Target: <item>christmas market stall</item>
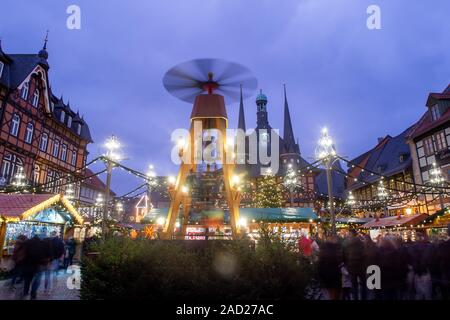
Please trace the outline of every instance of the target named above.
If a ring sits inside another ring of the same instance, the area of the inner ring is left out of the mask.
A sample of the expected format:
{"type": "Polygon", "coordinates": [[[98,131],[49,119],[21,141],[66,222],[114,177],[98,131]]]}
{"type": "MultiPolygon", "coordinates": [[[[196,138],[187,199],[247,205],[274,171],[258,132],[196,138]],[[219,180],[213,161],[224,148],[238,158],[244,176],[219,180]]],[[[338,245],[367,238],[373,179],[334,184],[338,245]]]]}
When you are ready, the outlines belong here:
{"type": "Polygon", "coordinates": [[[427,233],[430,238],[434,238],[445,239],[447,235],[447,229],[450,224],[450,208],[447,208],[440,210],[433,214],[428,217],[424,222],[424,227],[427,233]]]}
{"type": "Polygon", "coordinates": [[[418,230],[423,229],[424,223],[430,216],[425,214],[419,214],[402,215],[392,216],[381,218],[377,218],[373,219],[360,227],[361,230],[368,232],[373,240],[375,240],[380,236],[384,236],[385,234],[389,234],[393,235],[400,236],[405,240],[410,239],[414,241],[418,230]]]}
{"type": "Polygon", "coordinates": [[[266,224],[269,229],[273,232],[280,232],[285,238],[297,238],[302,235],[309,235],[317,233],[317,225],[320,224],[320,220],[314,212],[312,208],[290,207],[286,208],[240,208],[240,225],[252,238],[257,238],[262,224],[266,224]]]}
{"type": "Polygon", "coordinates": [[[83,236],[82,228],[83,222],[82,218],[68,200],[63,195],[47,194],[0,194],[0,215],[1,219],[0,234],[0,246],[2,257],[11,255],[14,247],[15,241],[20,234],[30,238],[36,235],[42,238],[49,237],[54,231],[60,237],[66,239],[71,236],[76,240],[80,240],[83,236]]]}
{"type": "MultiPolygon", "coordinates": [[[[305,208],[293,207],[291,208],[240,208],[239,228],[252,237],[257,237],[261,224],[265,224],[271,231],[283,233],[284,237],[298,237],[303,234],[305,235],[317,232],[317,224],[320,224],[320,220],[311,208],[305,208]]],[[[178,218],[175,225],[175,234],[180,233],[183,225],[186,227],[185,234],[185,239],[190,240],[204,240],[207,236],[209,240],[218,239],[232,239],[231,229],[229,222],[230,216],[228,210],[215,209],[191,212],[188,221],[184,222],[182,217],[178,218]]],[[[144,218],[142,222],[146,222],[156,231],[164,225],[167,214],[167,208],[153,208],[144,218]]]]}

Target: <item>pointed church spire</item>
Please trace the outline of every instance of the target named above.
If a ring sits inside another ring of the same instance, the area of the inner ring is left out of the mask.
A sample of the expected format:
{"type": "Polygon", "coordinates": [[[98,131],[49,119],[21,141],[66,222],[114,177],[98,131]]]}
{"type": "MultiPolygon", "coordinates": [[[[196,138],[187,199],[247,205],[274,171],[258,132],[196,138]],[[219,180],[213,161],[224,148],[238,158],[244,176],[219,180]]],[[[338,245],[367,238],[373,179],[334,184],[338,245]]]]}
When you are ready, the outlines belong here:
{"type": "Polygon", "coordinates": [[[245,133],[246,129],[245,118],[243,101],[242,84],[240,86],[240,104],[239,108],[238,125],[238,129],[242,129],[245,133]]]}
{"type": "Polygon", "coordinates": [[[283,139],[286,147],[286,151],[291,152],[295,152],[295,147],[296,145],[294,136],[293,131],[291,119],[289,109],[286,92],[286,86],[284,83],[284,96],[285,100],[284,105],[284,122],[283,139]]]}

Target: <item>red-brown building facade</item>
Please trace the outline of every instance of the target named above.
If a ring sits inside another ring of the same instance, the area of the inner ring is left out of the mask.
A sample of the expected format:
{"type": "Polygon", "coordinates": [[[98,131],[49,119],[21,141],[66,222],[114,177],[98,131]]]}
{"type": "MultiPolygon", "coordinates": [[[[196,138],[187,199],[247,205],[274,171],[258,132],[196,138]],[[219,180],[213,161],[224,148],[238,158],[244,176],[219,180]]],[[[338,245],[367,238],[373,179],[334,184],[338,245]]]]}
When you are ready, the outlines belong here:
{"type": "Polygon", "coordinates": [[[23,168],[27,184],[33,186],[45,184],[45,190],[52,192],[59,192],[67,178],[74,179],[83,176],[83,168],[86,162],[87,153],[87,145],[92,142],[89,128],[84,119],[72,110],[69,104],[54,95],[49,82],[49,73],[48,55],[45,44],[43,49],[37,54],[7,54],[3,52],[0,42],[0,121],[1,125],[0,140],[0,186],[10,185],[19,168],[23,168]]]}

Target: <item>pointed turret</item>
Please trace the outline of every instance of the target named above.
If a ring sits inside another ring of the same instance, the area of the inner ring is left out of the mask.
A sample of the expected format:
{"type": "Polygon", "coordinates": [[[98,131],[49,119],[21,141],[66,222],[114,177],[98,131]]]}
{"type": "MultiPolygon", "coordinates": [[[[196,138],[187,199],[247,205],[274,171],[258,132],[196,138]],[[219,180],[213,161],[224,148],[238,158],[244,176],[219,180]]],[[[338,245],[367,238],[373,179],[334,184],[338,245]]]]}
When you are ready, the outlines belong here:
{"type": "Polygon", "coordinates": [[[49,33],[47,29],[47,31],[46,36],[44,40],[44,43],[43,48],[39,51],[38,56],[40,59],[40,64],[45,66],[48,70],[49,66],[47,60],[49,55],[47,51],[48,33],[49,33]]]}
{"type": "Polygon", "coordinates": [[[246,129],[245,118],[243,100],[242,87],[242,83],[240,86],[240,104],[239,108],[238,125],[238,129],[240,129],[244,131],[245,133],[246,129]]]}
{"type": "Polygon", "coordinates": [[[297,145],[295,142],[290,114],[287,98],[286,89],[286,85],[284,85],[284,123],[283,138],[286,150],[286,152],[290,153],[299,152],[297,149],[297,145]]]}

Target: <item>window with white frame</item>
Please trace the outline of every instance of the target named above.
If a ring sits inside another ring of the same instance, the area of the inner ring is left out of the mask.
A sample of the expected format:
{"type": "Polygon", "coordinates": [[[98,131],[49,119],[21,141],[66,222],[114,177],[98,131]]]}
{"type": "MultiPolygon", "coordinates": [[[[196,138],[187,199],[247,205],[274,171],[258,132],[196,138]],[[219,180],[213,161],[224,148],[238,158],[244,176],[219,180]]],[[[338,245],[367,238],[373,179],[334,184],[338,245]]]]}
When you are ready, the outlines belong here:
{"type": "Polygon", "coordinates": [[[45,133],[43,133],[40,140],[40,144],[39,146],[40,150],[45,152],[47,151],[48,139],[48,135],[45,133]]]}
{"type": "Polygon", "coordinates": [[[5,179],[6,183],[9,183],[13,176],[18,172],[19,168],[23,168],[23,160],[15,155],[16,154],[6,153],[3,159],[0,174],[3,179],[5,179]]]}
{"type": "Polygon", "coordinates": [[[21,97],[23,100],[27,100],[28,99],[29,87],[29,82],[25,82],[22,87],[21,92],[21,97]]]}
{"type": "Polygon", "coordinates": [[[17,137],[19,130],[20,124],[20,120],[21,120],[19,115],[15,114],[14,113],[12,120],[12,122],[10,130],[10,134],[17,137]]]}
{"type": "Polygon", "coordinates": [[[64,144],[62,144],[61,149],[61,159],[62,161],[66,161],[67,155],[67,146],[64,144]]]}
{"type": "Polygon", "coordinates": [[[32,100],[32,104],[34,107],[38,107],[39,100],[40,94],[39,89],[36,89],[34,92],[32,100]]]}
{"type": "Polygon", "coordinates": [[[25,136],[25,142],[29,144],[33,143],[32,142],[34,130],[34,127],[32,123],[31,122],[27,124],[25,136]]]}
{"type": "Polygon", "coordinates": [[[75,166],[76,164],[77,154],[75,150],[73,152],[72,150],[71,165],[75,166]]]}
{"type": "Polygon", "coordinates": [[[65,119],[65,113],[62,109],[60,116],[60,121],[64,123],[65,119]]]}
{"type": "Polygon", "coordinates": [[[434,154],[434,149],[432,136],[425,138],[423,141],[425,155],[429,156],[430,155],[434,154]]]}
{"type": "Polygon", "coordinates": [[[0,78],[2,75],[3,69],[4,67],[4,63],[0,61],[0,78]]]}
{"type": "Polygon", "coordinates": [[[432,118],[434,121],[440,118],[441,115],[440,112],[439,106],[440,105],[436,104],[432,106],[431,109],[432,118]]]}
{"type": "Polygon", "coordinates": [[[33,180],[34,184],[39,184],[40,176],[40,166],[38,165],[34,165],[33,176],[33,180]]]}
{"type": "Polygon", "coordinates": [[[81,133],[81,125],[82,124],[78,123],[77,130],[77,134],[80,135],[81,133]]]}
{"type": "Polygon", "coordinates": [[[436,150],[439,151],[446,149],[447,149],[447,145],[445,133],[444,131],[441,131],[435,134],[436,150]]]}
{"type": "Polygon", "coordinates": [[[72,125],[72,117],[70,116],[68,116],[67,125],[70,129],[72,125]]]}
{"type": "Polygon", "coordinates": [[[52,153],[54,157],[58,157],[59,151],[59,141],[57,140],[55,140],[53,144],[53,151],[52,153]]]}

